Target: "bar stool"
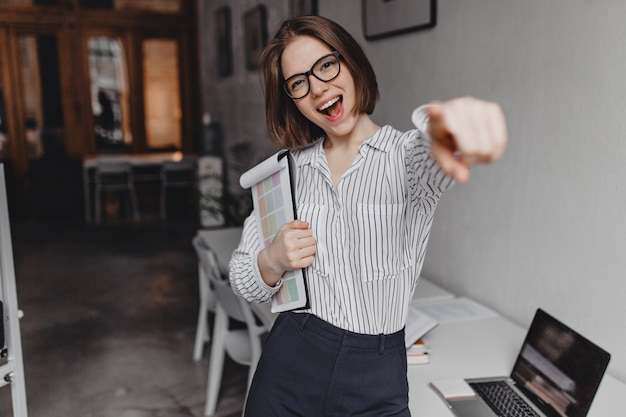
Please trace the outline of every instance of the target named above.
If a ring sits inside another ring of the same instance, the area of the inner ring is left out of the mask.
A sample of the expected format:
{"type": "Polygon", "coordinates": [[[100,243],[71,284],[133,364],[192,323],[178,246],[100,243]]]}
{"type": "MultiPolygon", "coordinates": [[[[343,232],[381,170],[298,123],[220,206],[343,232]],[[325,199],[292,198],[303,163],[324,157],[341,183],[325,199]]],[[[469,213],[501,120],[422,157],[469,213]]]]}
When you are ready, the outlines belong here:
{"type": "Polygon", "coordinates": [[[122,192],[126,194],[130,203],[131,212],[134,221],[139,221],[140,217],[134,184],[134,180],[131,163],[122,161],[112,161],[100,160],[96,162],[95,175],[95,218],[96,224],[100,224],[102,215],[101,213],[102,209],[101,197],[106,192],[122,192]]]}
{"type": "Polygon", "coordinates": [[[194,193],[197,181],[196,168],[195,161],[186,159],[177,162],[171,161],[164,162],[160,170],[161,182],[160,215],[162,220],[166,219],[167,192],[169,188],[189,189],[194,193]]]}

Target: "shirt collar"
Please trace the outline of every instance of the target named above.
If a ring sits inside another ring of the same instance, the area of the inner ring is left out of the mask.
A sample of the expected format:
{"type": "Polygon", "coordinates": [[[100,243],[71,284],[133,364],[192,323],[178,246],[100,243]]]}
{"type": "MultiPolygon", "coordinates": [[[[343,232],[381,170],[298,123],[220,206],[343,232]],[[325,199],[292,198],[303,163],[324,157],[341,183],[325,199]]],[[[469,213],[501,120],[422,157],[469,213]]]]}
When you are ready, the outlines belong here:
{"type": "Polygon", "coordinates": [[[392,138],[394,129],[388,125],[384,125],[371,137],[363,144],[385,152],[389,152],[392,147],[392,138]]]}
{"type": "MultiPolygon", "coordinates": [[[[361,145],[361,149],[366,146],[385,152],[389,152],[392,147],[392,140],[394,129],[388,125],[383,125],[374,135],[369,138],[361,145]]],[[[299,158],[299,166],[306,165],[318,166],[320,159],[323,153],[323,145],[325,137],[323,137],[304,147],[311,147],[312,152],[303,152],[302,158],[299,158]]]]}
{"type": "Polygon", "coordinates": [[[299,150],[308,150],[300,153],[300,157],[298,159],[297,165],[300,166],[308,165],[317,166],[320,158],[323,151],[323,137],[313,142],[298,149],[299,150]]]}

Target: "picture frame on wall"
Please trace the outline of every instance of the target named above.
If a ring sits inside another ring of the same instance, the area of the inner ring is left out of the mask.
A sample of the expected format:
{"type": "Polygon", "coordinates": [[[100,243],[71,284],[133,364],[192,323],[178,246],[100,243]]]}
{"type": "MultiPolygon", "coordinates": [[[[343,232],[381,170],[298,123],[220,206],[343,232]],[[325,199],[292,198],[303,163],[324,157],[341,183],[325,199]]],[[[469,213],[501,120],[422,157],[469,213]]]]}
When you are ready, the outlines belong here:
{"type": "Polygon", "coordinates": [[[259,68],[259,61],[261,53],[266,44],[268,39],[267,26],[267,11],[265,5],[259,5],[245,12],[243,19],[244,29],[244,37],[246,64],[247,70],[255,70],[259,68]]]}
{"type": "Polygon", "coordinates": [[[364,36],[368,41],[394,36],[411,32],[435,27],[437,22],[437,0],[362,0],[362,21],[364,36]]]}
{"type": "Polygon", "coordinates": [[[318,4],[317,0],[290,0],[290,10],[289,8],[290,17],[293,18],[300,16],[309,15],[318,15],[318,4]]]}
{"type": "Polygon", "coordinates": [[[214,16],[215,31],[217,61],[217,71],[220,76],[225,77],[231,75],[233,71],[232,32],[231,23],[231,12],[229,6],[224,6],[216,9],[214,16]]]}

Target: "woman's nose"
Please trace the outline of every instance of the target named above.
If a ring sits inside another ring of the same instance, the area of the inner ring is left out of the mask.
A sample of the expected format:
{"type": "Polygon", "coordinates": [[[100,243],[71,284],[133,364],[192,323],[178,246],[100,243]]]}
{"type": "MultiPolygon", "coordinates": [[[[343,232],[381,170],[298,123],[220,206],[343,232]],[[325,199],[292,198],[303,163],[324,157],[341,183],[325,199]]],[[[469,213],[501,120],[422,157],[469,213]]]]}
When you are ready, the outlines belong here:
{"type": "Polygon", "coordinates": [[[315,77],[310,75],[309,79],[311,94],[315,96],[318,96],[322,94],[326,91],[328,87],[327,83],[319,80],[315,77]]]}

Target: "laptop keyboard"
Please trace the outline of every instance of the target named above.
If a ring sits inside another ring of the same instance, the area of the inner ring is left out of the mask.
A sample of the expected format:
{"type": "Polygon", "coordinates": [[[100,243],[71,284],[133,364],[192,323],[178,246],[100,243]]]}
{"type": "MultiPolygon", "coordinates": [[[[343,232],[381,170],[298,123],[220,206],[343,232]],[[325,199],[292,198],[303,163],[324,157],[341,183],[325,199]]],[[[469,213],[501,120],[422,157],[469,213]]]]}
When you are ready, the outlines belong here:
{"type": "Polygon", "coordinates": [[[518,395],[505,381],[486,381],[484,382],[474,382],[469,384],[477,393],[489,406],[498,416],[507,417],[540,417],[526,402],[523,398],[518,395]]]}

